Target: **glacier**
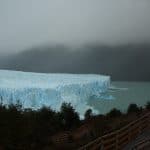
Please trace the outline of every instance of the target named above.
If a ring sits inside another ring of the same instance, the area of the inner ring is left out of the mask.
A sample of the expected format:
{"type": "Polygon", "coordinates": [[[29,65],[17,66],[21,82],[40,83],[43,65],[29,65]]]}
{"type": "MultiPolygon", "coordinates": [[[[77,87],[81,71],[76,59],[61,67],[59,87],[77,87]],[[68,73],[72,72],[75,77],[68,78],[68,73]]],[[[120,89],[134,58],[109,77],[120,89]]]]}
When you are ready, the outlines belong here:
{"type": "Polygon", "coordinates": [[[82,118],[86,110],[90,108],[95,112],[93,113],[98,113],[96,109],[95,111],[91,106],[88,105],[87,100],[94,96],[98,98],[101,97],[102,93],[106,92],[109,89],[110,85],[110,76],[107,76],[95,74],[75,74],[53,73],[38,73],[28,72],[16,71],[4,70],[0,70],[0,94],[1,100],[4,105],[12,104],[16,104],[19,100],[20,104],[22,104],[23,108],[39,109],[43,106],[51,107],[53,109],[57,111],[59,110],[62,103],[64,102],[71,103],[72,105],[80,115],[81,119],[82,118]]]}

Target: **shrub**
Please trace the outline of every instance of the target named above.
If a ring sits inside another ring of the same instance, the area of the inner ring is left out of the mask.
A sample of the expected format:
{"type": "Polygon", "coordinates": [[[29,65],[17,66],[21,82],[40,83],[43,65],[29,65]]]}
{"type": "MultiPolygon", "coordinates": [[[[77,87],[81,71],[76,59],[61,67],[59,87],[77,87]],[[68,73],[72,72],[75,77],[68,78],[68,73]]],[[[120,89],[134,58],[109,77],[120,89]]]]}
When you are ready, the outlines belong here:
{"type": "Polygon", "coordinates": [[[140,111],[139,107],[135,104],[131,104],[128,106],[127,113],[136,113],[140,111]]]}
{"type": "Polygon", "coordinates": [[[88,109],[88,111],[87,109],[84,115],[85,120],[86,119],[90,119],[92,116],[92,109],[88,109]]]}
{"type": "Polygon", "coordinates": [[[147,102],[145,106],[146,109],[150,110],[150,102],[147,102]]]}
{"type": "Polygon", "coordinates": [[[108,114],[107,112],[107,116],[110,117],[118,117],[122,115],[121,111],[115,108],[113,108],[108,114]]]}
{"type": "Polygon", "coordinates": [[[63,103],[61,107],[61,111],[60,112],[62,116],[63,120],[64,126],[69,129],[70,128],[79,124],[80,121],[79,116],[78,114],[70,103],[63,103]]]}

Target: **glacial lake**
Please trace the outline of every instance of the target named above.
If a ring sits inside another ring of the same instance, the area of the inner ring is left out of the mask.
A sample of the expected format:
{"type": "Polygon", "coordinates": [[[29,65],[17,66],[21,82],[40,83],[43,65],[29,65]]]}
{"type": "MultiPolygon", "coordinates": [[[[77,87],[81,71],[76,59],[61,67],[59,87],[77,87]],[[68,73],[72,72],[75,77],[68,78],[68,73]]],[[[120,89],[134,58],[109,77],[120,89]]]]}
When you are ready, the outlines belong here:
{"type": "Polygon", "coordinates": [[[110,99],[102,99],[104,98],[98,99],[93,99],[88,101],[88,105],[92,106],[94,109],[98,110],[100,114],[103,114],[109,112],[112,108],[116,108],[122,110],[120,111],[125,112],[127,109],[128,105],[132,103],[136,103],[139,106],[146,106],[144,105],[148,102],[146,101],[150,101],[150,82],[113,82],[112,81],[111,86],[114,87],[107,92],[107,96],[113,97],[110,99]]]}

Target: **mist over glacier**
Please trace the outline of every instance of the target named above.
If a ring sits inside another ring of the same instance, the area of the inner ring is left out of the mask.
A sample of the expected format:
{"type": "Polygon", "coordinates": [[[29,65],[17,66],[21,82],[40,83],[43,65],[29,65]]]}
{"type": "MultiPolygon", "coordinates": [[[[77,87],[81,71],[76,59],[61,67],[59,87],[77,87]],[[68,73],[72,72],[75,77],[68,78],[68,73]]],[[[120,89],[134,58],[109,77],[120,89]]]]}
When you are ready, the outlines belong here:
{"type": "Polygon", "coordinates": [[[59,110],[62,103],[64,102],[71,103],[75,109],[79,112],[81,118],[84,114],[86,110],[90,108],[93,109],[93,113],[97,113],[97,110],[95,110],[90,106],[89,106],[87,102],[90,98],[95,97],[100,98],[104,92],[106,92],[110,86],[110,78],[111,77],[107,76],[92,74],[74,74],[44,73],[36,73],[16,71],[2,70],[0,70],[0,94],[3,104],[15,104],[19,101],[22,104],[23,108],[27,108],[38,109],[44,106],[50,107],[55,110],[59,110]]]}

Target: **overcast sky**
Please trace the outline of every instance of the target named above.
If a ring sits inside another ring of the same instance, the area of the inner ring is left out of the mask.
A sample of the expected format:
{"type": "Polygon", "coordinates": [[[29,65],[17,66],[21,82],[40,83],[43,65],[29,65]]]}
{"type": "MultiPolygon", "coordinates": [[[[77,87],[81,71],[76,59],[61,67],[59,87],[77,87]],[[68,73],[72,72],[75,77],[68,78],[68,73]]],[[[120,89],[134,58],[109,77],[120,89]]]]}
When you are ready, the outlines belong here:
{"type": "Polygon", "coordinates": [[[91,43],[119,44],[134,43],[149,43],[150,37],[150,0],[0,0],[0,52],[12,52],[19,51],[43,44],[56,44],[56,43],[76,45],[91,43]]]}

